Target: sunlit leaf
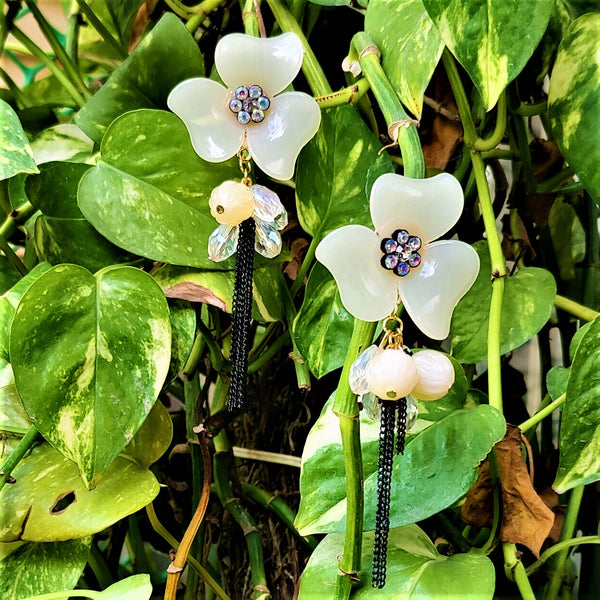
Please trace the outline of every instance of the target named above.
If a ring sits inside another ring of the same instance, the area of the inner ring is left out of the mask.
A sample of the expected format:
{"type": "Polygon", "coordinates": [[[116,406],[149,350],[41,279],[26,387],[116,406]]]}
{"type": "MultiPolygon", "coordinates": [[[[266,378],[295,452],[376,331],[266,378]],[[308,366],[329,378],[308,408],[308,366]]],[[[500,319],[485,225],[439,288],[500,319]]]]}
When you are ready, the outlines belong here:
{"type": "Polygon", "coordinates": [[[28,139],[14,110],[4,101],[0,99],[0,180],[7,179],[19,173],[35,173],[38,171],[28,139]]]}

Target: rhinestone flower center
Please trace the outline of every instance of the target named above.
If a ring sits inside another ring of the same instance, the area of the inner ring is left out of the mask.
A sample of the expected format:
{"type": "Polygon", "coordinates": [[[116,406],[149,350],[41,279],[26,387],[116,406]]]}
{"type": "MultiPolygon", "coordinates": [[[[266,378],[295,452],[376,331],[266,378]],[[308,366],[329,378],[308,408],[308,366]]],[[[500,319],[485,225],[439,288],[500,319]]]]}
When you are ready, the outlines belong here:
{"type": "Polygon", "coordinates": [[[387,270],[393,271],[397,276],[404,277],[413,269],[417,268],[421,263],[422,259],[419,251],[422,246],[422,241],[420,237],[410,234],[407,230],[401,229],[397,229],[392,233],[391,237],[384,238],[381,243],[381,250],[383,254],[381,261],[381,265],[387,270]]]}
{"type": "Polygon", "coordinates": [[[238,122],[243,125],[251,123],[259,123],[263,121],[271,103],[269,98],[263,92],[260,86],[255,84],[248,87],[242,85],[235,89],[234,96],[229,103],[229,108],[237,117],[238,122]]]}

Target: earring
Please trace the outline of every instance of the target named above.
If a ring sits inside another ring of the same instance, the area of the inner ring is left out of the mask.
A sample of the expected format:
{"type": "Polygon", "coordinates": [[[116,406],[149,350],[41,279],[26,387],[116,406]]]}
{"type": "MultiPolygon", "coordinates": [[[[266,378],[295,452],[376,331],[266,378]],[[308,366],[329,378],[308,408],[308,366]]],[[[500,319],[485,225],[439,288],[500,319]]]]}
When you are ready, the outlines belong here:
{"type": "Polygon", "coordinates": [[[237,33],[224,36],[215,48],[215,67],[226,87],[211,79],[196,78],[183,81],[172,90],[167,101],[169,107],[186,125],[195,151],[203,159],[210,162],[222,162],[237,155],[241,173],[241,181],[226,181],[212,191],[209,203],[212,214],[219,224],[208,240],[208,254],[211,261],[220,262],[236,253],[232,315],[231,380],[228,406],[231,411],[239,411],[245,404],[252,303],[252,275],[255,250],[267,258],[275,258],[281,250],[281,231],[287,224],[287,213],[276,193],[264,186],[253,184],[250,175],[253,163],[268,176],[278,180],[289,180],[293,175],[295,162],[302,147],[315,135],[320,123],[320,109],[312,96],[299,92],[281,92],[292,83],[302,64],[303,50],[300,38],[291,32],[272,38],[259,38],[237,33]]]}

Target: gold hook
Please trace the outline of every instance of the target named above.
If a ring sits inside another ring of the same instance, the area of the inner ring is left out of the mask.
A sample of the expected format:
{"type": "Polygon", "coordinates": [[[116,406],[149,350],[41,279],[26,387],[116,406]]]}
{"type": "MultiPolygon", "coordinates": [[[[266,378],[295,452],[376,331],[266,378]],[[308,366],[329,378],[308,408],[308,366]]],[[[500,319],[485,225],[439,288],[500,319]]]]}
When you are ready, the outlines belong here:
{"type": "Polygon", "coordinates": [[[403,322],[394,312],[383,321],[383,328],[384,336],[380,345],[382,348],[399,349],[403,348],[403,322]],[[389,327],[393,322],[396,326],[389,327]]]}
{"type": "Polygon", "coordinates": [[[246,134],[244,134],[244,139],[241,147],[237,154],[239,166],[243,176],[241,182],[248,187],[252,187],[252,181],[249,176],[251,169],[251,165],[252,157],[246,142],[246,134]]]}

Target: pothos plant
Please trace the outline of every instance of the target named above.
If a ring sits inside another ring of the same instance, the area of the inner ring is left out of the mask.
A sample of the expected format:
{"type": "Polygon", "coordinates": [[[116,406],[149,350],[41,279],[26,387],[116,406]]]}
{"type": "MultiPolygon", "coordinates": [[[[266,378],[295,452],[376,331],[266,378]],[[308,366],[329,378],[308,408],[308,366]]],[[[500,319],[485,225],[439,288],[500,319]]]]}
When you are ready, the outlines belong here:
{"type": "Polygon", "coordinates": [[[177,578],[188,563],[182,598],[419,598],[568,598],[589,593],[597,582],[600,460],[599,307],[600,16],[596,3],[577,0],[389,0],[249,1],[64,0],[65,31],[55,30],[34,0],[1,1],[0,41],[4,56],[22,67],[24,84],[2,71],[0,150],[1,205],[0,392],[1,469],[0,590],[3,600],[81,597],[116,599],[175,598],[177,578]],[[455,309],[446,342],[428,339],[403,312],[405,339],[417,348],[441,349],[450,355],[456,378],[448,394],[436,402],[416,402],[419,416],[394,464],[386,588],[373,590],[369,576],[375,512],[378,423],[368,396],[359,403],[349,387],[349,369],[361,351],[381,337],[376,324],[354,319],[343,307],[335,281],[314,255],[325,235],[349,223],[372,227],[367,198],[377,177],[394,172],[418,179],[449,172],[464,189],[464,211],[446,235],[471,244],[480,258],[479,276],[455,309]],[[255,258],[249,408],[235,419],[227,412],[233,261],[211,262],[206,245],[215,224],[207,204],[211,189],[240,176],[236,160],[208,164],[194,152],[185,125],[166,107],[167,96],[178,83],[191,77],[211,76],[215,43],[233,30],[256,36],[294,32],[304,44],[303,78],[294,84],[315,97],[321,109],[320,129],[300,154],[293,179],[279,182],[257,171],[253,177],[277,190],[290,216],[282,253],[276,259],[255,258]],[[539,348],[539,381],[527,380],[513,363],[518,347],[539,348]],[[43,50],[21,29],[20,18],[30,11],[50,50],[43,50]]]}

